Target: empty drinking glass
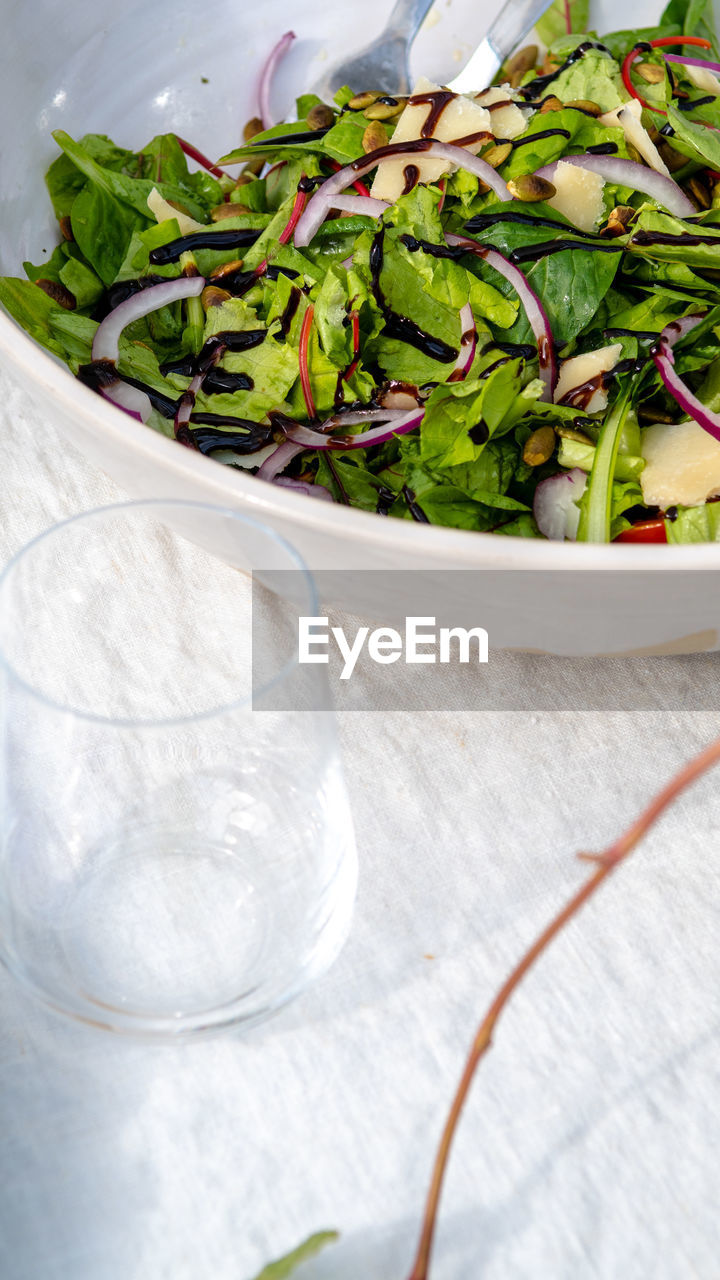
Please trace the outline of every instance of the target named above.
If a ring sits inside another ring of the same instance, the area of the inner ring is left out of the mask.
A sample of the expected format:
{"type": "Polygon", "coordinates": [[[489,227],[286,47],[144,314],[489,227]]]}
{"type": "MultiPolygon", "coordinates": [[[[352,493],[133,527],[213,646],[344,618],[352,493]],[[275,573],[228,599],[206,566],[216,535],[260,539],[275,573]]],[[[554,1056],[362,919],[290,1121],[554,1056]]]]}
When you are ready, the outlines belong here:
{"type": "Polygon", "coordinates": [[[154,501],[116,505],[77,516],[35,539],[10,562],[0,580],[0,814],[0,957],[15,976],[51,1005],[92,1024],[144,1034],[180,1034],[263,1018],[297,993],[336,957],[349,927],[356,880],[356,858],[349,810],[321,666],[299,669],[293,611],[256,585],[264,570],[283,570],[295,613],[317,614],[313,583],[297,554],[274,532],[230,510],[197,503],[154,501]],[[253,688],[250,607],[274,610],[272,680],[253,688]],[[298,682],[296,710],[278,711],[269,706],[280,682],[298,682]]]}

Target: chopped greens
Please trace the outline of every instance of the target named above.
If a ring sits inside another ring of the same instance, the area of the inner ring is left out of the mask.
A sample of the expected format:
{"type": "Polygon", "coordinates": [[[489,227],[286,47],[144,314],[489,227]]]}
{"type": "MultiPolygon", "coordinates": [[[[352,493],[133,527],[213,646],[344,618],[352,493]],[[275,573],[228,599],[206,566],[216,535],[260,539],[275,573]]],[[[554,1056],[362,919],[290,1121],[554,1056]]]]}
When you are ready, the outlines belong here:
{"type": "Polygon", "coordinates": [[[525,50],[501,70],[492,92],[460,97],[424,81],[409,98],[390,99],[361,84],[342,90],[330,108],[310,94],[297,99],[297,120],[250,135],[218,163],[190,169],[186,158],[205,159],[174,134],[160,135],[135,152],[101,135],[54,134],[60,152],[45,179],[62,238],[43,264],[23,263],[26,278],[0,278],[0,302],[26,331],[96,391],[118,401],[154,428],[229,465],[259,472],[259,482],[322,486],[322,496],[388,517],[519,537],[551,536],[543,517],[553,486],[535,501],[543,481],[575,475],[579,521],[560,521],[585,541],[720,541],[720,253],[720,81],[709,78],[720,57],[708,0],[671,0],[653,28],[588,34],[588,0],[554,3],[537,26],[547,52],[542,68],[525,50]],[[196,289],[153,308],[151,290],[164,281],[200,276],[196,289]],[[120,325],[119,343],[108,357],[107,336],[120,325]]]}

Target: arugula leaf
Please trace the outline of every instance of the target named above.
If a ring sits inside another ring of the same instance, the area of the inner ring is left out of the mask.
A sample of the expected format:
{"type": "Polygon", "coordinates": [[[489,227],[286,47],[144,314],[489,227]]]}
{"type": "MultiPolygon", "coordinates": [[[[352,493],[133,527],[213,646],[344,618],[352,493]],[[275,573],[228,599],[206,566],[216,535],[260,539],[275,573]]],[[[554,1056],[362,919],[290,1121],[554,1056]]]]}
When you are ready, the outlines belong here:
{"type": "Polygon", "coordinates": [[[302,1263],[314,1257],[327,1245],[339,1239],[339,1234],[334,1231],[317,1232],[285,1256],[269,1264],[256,1276],[254,1280],[287,1280],[302,1263]]]}

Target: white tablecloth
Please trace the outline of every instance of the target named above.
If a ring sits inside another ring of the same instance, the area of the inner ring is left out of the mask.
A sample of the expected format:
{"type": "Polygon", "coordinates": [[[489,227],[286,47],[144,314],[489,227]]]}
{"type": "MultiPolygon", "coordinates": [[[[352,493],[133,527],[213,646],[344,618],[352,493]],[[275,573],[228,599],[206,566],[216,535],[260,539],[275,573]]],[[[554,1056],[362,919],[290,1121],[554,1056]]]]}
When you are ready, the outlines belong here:
{"type": "MultiPolygon", "coordinates": [[[[90,1032],[47,1014],[0,977],[0,1274],[4,1280],[248,1280],[262,1265],[317,1228],[337,1227],[343,1239],[300,1274],[314,1280],[403,1280],[409,1269],[434,1147],[475,1023],[510,965],[584,873],[573,854],[608,842],[680,763],[720,730],[716,710],[720,657],[613,663],[617,711],[471,712],[473,671],[454,681],[446,713],[345,713],[340,730],[362,865],[353,936],[331,973],[279,1017],[253,1032],[178,1046],[148,1046],[90,1032]],[[689,689],[707,692],[707,710],[683,709],[689,689]]],[[[454,1153],[443,1204],[433,1280],[651,1280],[720,1276],[718,1049],[720,1043],[719,864],[720,805],[717,774],[696,785],[544,958],[508,1012],[474,1086],[454,1153]]],[[[61,517],[125,496],[25,407],[22,392],[0,373],[0,554],[2,559],[61,517]]],[[[494,656],[509,684],[538,679],[537,664],[518,656],[494,656]]],[[[602,690],[603,664],[589,663],[579,685],[602,690]]],[[[554,663],[539,678],[560,685],[564,664],[554,663]]]]}

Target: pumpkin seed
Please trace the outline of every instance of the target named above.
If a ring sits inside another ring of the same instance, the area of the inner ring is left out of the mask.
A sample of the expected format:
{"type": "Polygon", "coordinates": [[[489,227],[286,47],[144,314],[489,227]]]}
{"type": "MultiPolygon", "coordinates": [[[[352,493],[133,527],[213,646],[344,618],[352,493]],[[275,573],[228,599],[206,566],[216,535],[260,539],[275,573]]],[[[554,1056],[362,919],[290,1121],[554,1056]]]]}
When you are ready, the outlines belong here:
{"type": "Polygon", "coordinates": [[[400,115],[406,104],[406,99],[394,99],[387,101],[379,100],[364,110],[363,114],[369,121],[382,121],[392,119],[400,115]]]}
{"type": "Polygon", "coordinates": [[[642,79],[651,84],[656,84],[664,81],[665,77],[665,70],[661,65],[654,63],[641,62],[634,65],[634,70],[642,79]]]}
{"type": "Polygon", "coordinates": [[[367,107],[373,104],[382,95],[380,91],[366,91],[350,99],[348,103],[348,108],[354,111],[363,111],[367,107]]]}
{"type": "Polygon", "coordinates": [[[508,142],[500,145],[491,146],[486,152],[484,152],[481,158],[492,167],[497,169],[505,162],[512,152],[512,144],[508,142]]]}
{"type": "Polygon", "coordinates": [[[539,110],[540,114],[557,111],[564,109],[564,105],[559,98],[554,95],[549,95],[543,102],[539,110]]]}
{"type": "Polygon", "coordinates": [[[519,175],[508,183],[508,189],[513,197],[524,202],[534,202],[550,200],[556,193],[556,187],[550,182],[535,174],[519,175]]]}
{"type": "Polygon", "coordinates": [[[591,100],[573,100],[567,103],[566,106],[583,112],[598,118],[602,113],[602,108],[595,102],[591,100]]]}
{"type": "Polygon", "coordinates": [[[523,462],[532,467],[540,466],[549,460],[554,451],[556,440],[555,432],[552,427],[547,425],[537,428],[530,436],[523,447],[523,462]]]}
{"type": "Polygon", "coordinates": [[[213,307],[222,305],[222,303],[228,300],[232,295],[224,289],[212,285],[208,285],[203,290],[201,296],[201,301],[203,306],[206,311],[213,307]]]}
{"type": "Polygon", "coordinates": [[[262,120],[258,117],[252,117],[245,125],[243,131],[243,140],[248,143],[251,139],[264,131],[264,126],[262,120]]]}
{"type": "Polygon", "coordinates": [[[538,58],[538,46],[529,44],[517,52],[509,61],[506,66],[506,75],[511,87],[517,87],[526,73],[534,68],[538,58]]]}
{"type": "Polygon", "coordinates": [[[319,103],[314,106],[307,115],[307,123],[310,130],[329,128],[333,125],[335,118],[335,113],[329,106],[323,103],[319,103]]]}
{"type": "Polygon", "coordinates": [[[246,215],[252,212],[247,206],[230,202],[224,202],[211,210],[211,218],[213,222],[218,222],[231,217],[236,217],[246,215]]]}

